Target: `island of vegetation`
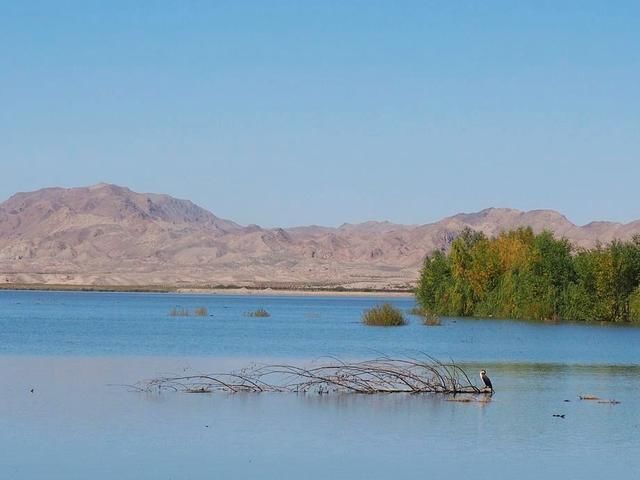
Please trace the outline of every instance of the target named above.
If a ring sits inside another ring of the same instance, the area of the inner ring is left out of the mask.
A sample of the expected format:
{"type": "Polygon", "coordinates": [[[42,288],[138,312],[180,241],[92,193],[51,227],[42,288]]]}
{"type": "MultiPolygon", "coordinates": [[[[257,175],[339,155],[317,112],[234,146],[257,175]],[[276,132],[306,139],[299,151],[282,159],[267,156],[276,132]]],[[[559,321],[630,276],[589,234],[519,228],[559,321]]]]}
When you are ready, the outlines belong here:
{"type": "Polygon", "coordinates": [[[640,236],[636,236],[630,241],[617,241],[590,249],[577,248],[565,239],[557,239],[548,230],[536,235],[531,228],[522,228],[499,234],[496,238],[489,238],[482,233],[467,229],[453,241],[449,252],[437,251],[426,257],[416,291],[417,301],[424,311],[439,315],[492,317],[522,319],[622,322],[640,322],[640,236]]]}
{"type": "Polygon", "coordinates": [[[373,308],[363,311],[362,320],[365,325],[374,326],[403,326],[407,324],[407,322],[402,311],[395,307],[389,303],[383,303],[385,304],[374,306],[373,308]]]}

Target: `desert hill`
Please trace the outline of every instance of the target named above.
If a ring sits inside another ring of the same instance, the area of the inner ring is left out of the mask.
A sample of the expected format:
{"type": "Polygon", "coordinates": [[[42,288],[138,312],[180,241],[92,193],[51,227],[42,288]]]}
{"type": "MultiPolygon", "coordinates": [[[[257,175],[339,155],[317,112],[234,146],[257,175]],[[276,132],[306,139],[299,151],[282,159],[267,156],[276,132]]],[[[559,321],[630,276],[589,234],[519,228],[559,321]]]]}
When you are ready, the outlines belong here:
{"type": "Polygon", "coordinates": [[[269,285],[281,287],[319,286],[343,286],[349,288],[403,288],[414,284],[424,255],[438,248],[445,248],[465,226],[491,235],[521,226],[530,226],[537,232],[546,228],[582,247],[590,247],[599,241],[605,243],[617,238],[626,239],[640,232],[640,221],[625,224],[610,222],[593,222],[584,226],[576,226],[560,213],[550,210],[521,211],[512,209],[491,208],[475,213],[460,214],[426,225],[400,225],[387,222],[367,222],[360,224],[344,224],[337,228],[315,226],[267,229],[255,225],[245,226],[220,218],[189,201],[158,194],[137,193],[123,187],[106,184],[80,188],[49,188],[27,193],[19,193],[0,204],[0,283],[53,283],[107,285],[269,285]]]}

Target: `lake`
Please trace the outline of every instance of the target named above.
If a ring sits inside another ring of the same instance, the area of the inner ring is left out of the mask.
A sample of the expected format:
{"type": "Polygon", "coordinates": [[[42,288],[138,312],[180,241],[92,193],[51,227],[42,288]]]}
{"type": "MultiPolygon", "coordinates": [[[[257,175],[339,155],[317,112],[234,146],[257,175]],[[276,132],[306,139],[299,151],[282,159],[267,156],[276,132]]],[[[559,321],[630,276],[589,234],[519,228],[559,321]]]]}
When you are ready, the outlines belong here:
{"type": "Polygon", "coordinates": [[[381,328],[364,326],[359,320],[364,309],[386,300],[407,311],[414,304],[411,298],[262,296],[0,291],[0,479],[68,479],[311,478],[375,478],[454,475],[482,478],[638,478],[640,471],[640,328],[614,325],[553,324],[489,319],[444,318],[441,326],[423,326],[415,316],[407,327],[381,328]],[[434,395],[348,395],[139,393],[123,386],[160,375],[234,370],[255,362],[285,361],[297,364],[320,360],[326,355],[357,359],[381,356],[419,356],[421,352],[462,363],[475,377],[480,367],[488,370],[497,392],[488,403],[462,403],[434,395]],[[171,309],[206,307],[208,316],[171,317],[171,309]],[[246,313],[263,307],[272,315],[267,318],[249,317],[246,313]],[[620,404],[578,400],[585,393],[620,404]]]}

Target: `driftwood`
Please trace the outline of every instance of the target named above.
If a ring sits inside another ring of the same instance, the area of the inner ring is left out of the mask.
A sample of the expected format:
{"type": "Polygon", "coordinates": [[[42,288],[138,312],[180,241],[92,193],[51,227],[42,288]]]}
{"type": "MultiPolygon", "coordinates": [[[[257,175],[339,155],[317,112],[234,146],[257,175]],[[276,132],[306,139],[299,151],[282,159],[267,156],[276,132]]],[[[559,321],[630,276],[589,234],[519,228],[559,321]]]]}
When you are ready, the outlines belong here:
{"type": "Polygon", "coordinates": [[[134,387],[142,391],[160,391],[167,390],[191,393],[204,393],[219,391],[231,393],[246,392],[287,392],[324,394],[334,392],[347,392],[364,394],[387,393],[409,393],[472,394],[491,393],[486,389],[474,385],[465,370],[454,363],[444,363],[425,355],[423,359],[397,359],[385,357],[365,361],[349,362],[334,358],[326,363],[316,364],[306,367],[284,364],[256,365],[231,373],[214,373],[158,378],[142,382],[134,387]]]}
{"type": "Polygon", "coordinates": [[[587,394],[589,395],[579,395],[578,399],[579,398],[581,400],[596,401],[600,401],[601,399],[601,398],[594,395],[587,394]]]}
{"type": "Polygon", "coordinates": [[[613,399],[603,399],[597,396],[588,394],[589,395],[580,395],[577,397],[581,400],[594,401],[599,404],[620,404],[621,402],[617,400],[613,399]]]}

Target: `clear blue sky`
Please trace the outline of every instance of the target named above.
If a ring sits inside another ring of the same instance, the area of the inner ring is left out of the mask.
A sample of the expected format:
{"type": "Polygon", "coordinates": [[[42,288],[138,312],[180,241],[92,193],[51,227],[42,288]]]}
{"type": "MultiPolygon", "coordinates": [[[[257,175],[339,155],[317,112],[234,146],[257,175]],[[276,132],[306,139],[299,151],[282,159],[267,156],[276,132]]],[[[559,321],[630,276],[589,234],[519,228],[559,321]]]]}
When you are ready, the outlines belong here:
{"type": "Polygon", "coordinates": [[[0,197],[48,186],[83,186],[103,181],[124,185],[138,191],[161,192],[190,199],[225,218],[268,226],[329,225],[375,219],[406,223],[426,223],[454,213],[496,206],[524,209],[554,208],[579,224],[595,219],[626,221],[640,217],[640,2],[540,1],[523,2],[231,1],[128,1],[0,1],[0,197]]]}

